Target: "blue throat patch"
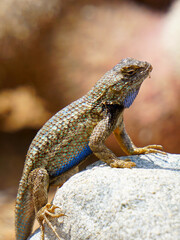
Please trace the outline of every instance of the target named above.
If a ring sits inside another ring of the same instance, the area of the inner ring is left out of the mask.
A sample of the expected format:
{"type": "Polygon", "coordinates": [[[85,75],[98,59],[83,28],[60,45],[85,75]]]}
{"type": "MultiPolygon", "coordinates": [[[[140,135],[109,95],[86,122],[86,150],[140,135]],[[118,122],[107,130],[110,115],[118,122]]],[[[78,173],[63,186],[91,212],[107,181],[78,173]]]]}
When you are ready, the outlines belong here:
{"type": "Polygon", "coordinates": [[[134,92],[130,92],[130,94],[126,96],[126,97],[123,104],[125,108],[129,108],[132,104],[136,97],[139,91],[139,89],[134,92]]]}

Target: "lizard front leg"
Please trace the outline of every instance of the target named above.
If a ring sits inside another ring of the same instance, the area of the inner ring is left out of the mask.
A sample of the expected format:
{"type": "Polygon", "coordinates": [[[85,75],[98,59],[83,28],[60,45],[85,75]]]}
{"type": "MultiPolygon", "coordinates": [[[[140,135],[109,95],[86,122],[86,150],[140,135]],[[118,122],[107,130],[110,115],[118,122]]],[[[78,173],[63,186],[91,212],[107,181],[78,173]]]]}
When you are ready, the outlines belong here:
{"type": "Polygon", "coordinates": [[[156,153],[167,154],[163,151],[163,147],[160,145],[150,145],[140,148],[136,147],[133,143],[126,131],[123,123],[122,126],[117,127],[113,132],[120,146],[124,152],[128,155],[135,155],[151,153],[156,153]]]}
{"type": "Polygon", "coordinates": [[[65,215],[62,213],[56,214],[54,210],[59,207],[52,205],[48,203],[48,196],[49,180],[49,176],[45,168],[38,168],[36,169],[35,169],[30,173],[28,181],[29,185],[29,189],[32,195],[32,198],[37,220],[39,223],[41,231],[41,240],[45,239],[44,238],[44,229],[43,222],[45,221],[52,230],[58,239],[60,240],[60,238],[56,231],[52,225],[48,218],[50,216],[56,218],[57,218],[65,215]]]}
{"type": "Polygon", "coordinates": [[[122,160],[118,159],[114,153],[109,149],[106,147],[104,143],[106,139],[111,133],[113,130],[116,123],[115,118],[116,117],[113,117],[108,114],[106,117],[97,124],[92,133],[89,140],[89,145],[94,154],[101,160],[105,162],[112,167],[126,168],[130,168],[136,165],[134,163],[130,161],[122,160]]]}

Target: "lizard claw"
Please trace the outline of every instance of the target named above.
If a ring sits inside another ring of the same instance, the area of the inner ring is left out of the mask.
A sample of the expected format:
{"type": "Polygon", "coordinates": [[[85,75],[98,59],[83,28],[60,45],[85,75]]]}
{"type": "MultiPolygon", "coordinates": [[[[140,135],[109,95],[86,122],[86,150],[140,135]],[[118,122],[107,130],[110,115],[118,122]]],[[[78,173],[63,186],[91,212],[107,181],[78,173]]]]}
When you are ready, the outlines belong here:
{"type": "Polygon", "coordinates": [[[115,168],[131,168],[136,166],[136,164],[129,159],[128,158],[124,160],[118,159],[113,160],[113,161],[110,165],[110,167],[115,168]]]}
{"type": "Polygon", "coordinates": [[[162,150],[164,149],[163,146],[159,145],[149,145],[144,148],[146,148],[150,149],[149,148],[155,149],[162,150]]]}
{"type": "Polygon", "coordinates": [[[154,153],[158,153],[166,155],[167,153],[163,151],[162,152],[163,148],[161,145],[148,145],[148,146],[141,148],[135,148],[132,154],[134,155],[138,154],[136,155],[143,154],[154,153]]]}
{"type": "Polygon", "coordinates": [[[53,205],[49,203],[48,202],[45,206],[46,210],[45,208],[45,213],[50,216],[54,218],[58,218],[59,217],[64,216],[66,215],[62,213],[56,214],[54,210],[56,209],[60,209],[61,208],[55,205],[53,205]]]}
{"type": "Polygon", "coordinates": [[[52,230],[58,239],[61,240],[61,239],[55,229],[51,222],[50,222],[48,218],[49,216],[55,218],[62,217],[60,216],[65,216],[65,214],[63,213],[55,213],[55,209],[61,209],[57,206],[53,205],[49,203],[46,204],[46,205],[39,210],[36,216],[37,219],[40,225],[41,233],[41,240],[44,240],[44,229],[43,222],[46,222],[48,225],[52,230]]]}

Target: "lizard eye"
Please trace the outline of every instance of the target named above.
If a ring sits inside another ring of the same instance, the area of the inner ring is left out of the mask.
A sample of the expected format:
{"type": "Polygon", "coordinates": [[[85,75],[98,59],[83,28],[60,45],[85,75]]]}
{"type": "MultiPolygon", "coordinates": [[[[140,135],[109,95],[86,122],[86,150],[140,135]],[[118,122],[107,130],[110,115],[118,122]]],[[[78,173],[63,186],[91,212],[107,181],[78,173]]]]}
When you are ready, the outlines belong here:
{"type": "Polygon", "coordinates": [[[135,68],[124,68],[123,70],[122,68],[122,73],[125,75],[129,76],[133,76],[136,72],[137,69],[135,68]]]}
{"type": "Polygon", "coordinates": [[[128,75],[132,75],[137,71],[132,70],[128,70],[127,73],[128,75]]]}

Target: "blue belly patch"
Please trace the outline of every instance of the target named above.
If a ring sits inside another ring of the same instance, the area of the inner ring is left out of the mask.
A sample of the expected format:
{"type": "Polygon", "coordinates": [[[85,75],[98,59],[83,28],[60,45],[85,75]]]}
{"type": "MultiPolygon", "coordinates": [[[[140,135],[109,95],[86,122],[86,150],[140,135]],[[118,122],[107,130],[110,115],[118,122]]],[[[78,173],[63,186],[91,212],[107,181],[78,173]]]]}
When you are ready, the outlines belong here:
{"type": "Polygon", "coordinates": [[[65,165],[63,167],[62,165],[60,169],[53,173],[49,173],[50,176],[52,177],[56,177],[65,172],[73,167],[77,165],[88,156],[91,154],[92,154],[92,150],[90,148],[88,144],[82,149],[83,150],[74,157],[68,160],[70,161],[65,165]]]}

